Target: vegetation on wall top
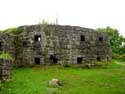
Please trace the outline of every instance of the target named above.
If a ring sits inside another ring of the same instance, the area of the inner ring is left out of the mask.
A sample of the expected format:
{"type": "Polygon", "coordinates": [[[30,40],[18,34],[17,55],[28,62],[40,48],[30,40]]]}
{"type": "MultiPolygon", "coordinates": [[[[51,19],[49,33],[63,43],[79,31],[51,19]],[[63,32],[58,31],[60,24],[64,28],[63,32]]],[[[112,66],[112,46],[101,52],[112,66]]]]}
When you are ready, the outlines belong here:
{"type": "Polygon", "coordinates": [[[5,30],[1,30],[0,32],[7,33],[18,34],[22,32],[23,32],[23,27],[19,26],[21,27],[11,28],[9,28],[5,30]]]}

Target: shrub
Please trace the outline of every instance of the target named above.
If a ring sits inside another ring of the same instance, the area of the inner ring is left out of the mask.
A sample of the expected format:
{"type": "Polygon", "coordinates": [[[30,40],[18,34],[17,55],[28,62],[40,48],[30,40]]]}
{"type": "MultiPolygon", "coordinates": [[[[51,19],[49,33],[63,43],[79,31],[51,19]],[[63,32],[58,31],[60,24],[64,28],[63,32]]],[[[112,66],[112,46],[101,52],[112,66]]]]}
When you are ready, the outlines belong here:
{"type": "Polygon", "coordinates": [[[113,53],[113,57],[112,58],[117,60],[124,61],[125,61],[125,54],[121,54],[123,55],[113,53]]]}

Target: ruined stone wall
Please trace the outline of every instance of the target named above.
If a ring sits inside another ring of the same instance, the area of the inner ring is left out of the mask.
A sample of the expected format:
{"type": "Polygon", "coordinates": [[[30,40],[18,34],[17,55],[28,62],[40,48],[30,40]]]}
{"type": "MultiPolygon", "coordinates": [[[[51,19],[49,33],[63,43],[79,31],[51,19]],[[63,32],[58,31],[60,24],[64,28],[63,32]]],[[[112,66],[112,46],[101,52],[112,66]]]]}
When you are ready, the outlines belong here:
{"type": "MultiPolygon", "coordinates": [[[[5,33],[1,32],[0,35],[0,55],[6,53],[11,54],[13,58],[14,56],[15,58],[15,47],[14,43],[15,37],[12,35],[8,33],[5,33]]],[[[0,80],[6,80],[10,78],[12,70],[12,61],[7,59],[0,58],[0,80]]]]}
{"type": "Polygon", "coordinates": [[[38,25],[33,25],[31,26],[24,26],[24,32],[23,32],[17,37],[17,41],[16,41],[18,45],[16,47],[18,52],[16,52],[16,62],[18,62],[18,64],[27,65],[42,64],[46,64],[57,63],[62,64],[67,63],[71,63],[75,64],[80,63],[90,63],[94,61],[104,61],[111,60],[111,50],[109,41],[108,36],[104,33],[99,33],[92,29],[78,27],[76,26],[70,26],[50,25],[46,26],[38,25]]]}
{"type": "Polygon", "coordinates": [[[11,78],[12,70],[12,61],[4,59],[1,59],[0,57],[0,80],[6,80],[11,78]]]}
{"type": "Polygon", "coordinates": [[[0,54],[3,53],[8,53],[12,55],[14,58],[15,54],[15,47],[14,43],[15,39],[15,36],[8,33],[0,33],[0,54]]]}

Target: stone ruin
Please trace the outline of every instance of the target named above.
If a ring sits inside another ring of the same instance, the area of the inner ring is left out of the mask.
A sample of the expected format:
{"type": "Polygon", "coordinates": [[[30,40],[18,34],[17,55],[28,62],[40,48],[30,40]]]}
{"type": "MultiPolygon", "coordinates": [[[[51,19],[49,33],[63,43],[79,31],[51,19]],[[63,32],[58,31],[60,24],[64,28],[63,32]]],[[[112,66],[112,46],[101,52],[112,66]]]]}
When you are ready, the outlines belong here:
{"type": "Polygon", "coordinates": [[[12,66],[12,61],[5,59],[0,59],[0,80],[6,80],[11,78],[12,66]]]}
{"type": "MultiPolygon", "coordinates": [[[[14,57],[15,52],[15,48],[13,43],[14,39],[13,35],[12,38],[10,34],[8,34],[0,32],[0,55],[2,55],[4,53],[9,53],[13,55],[14,57]]],[[[13,64],[12,66],[12,60],[5,58],[7,57],[1,58],[0,56],[0,80],[6,80],[10,78],[11,76],[12,68],[13,64]]]]}
{"type": "Polygon", "coordinates": [[[98,32],[92,29],[84,28],[77,26],[70,26],[52,25],[42,25],[38,24],[40,25],[23,26],[19,27],[24,31],[18,34],[4,33],[0,33],[0,52],[7,52],[11,54],[15,59],[15,65],[20,66],[36,65],[47,64],[84,64],[88,63],[90,64],[95,61],[107,61],[111,60],[112,55],[110,54],[112,53],[108,36],[104,33],[100,32],[98,32]]]}

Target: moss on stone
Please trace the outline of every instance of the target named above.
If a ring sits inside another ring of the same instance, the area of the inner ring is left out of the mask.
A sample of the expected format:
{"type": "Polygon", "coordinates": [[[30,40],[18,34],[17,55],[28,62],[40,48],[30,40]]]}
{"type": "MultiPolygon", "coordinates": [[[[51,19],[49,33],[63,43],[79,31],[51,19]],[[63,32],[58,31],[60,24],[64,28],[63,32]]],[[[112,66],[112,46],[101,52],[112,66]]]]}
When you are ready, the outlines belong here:
{"type": "Polygon", "coordinates": [[[0,56],[1,59],[5,59],[13,61],[15,59],[8,53],[1,53],[0,56]]]}

